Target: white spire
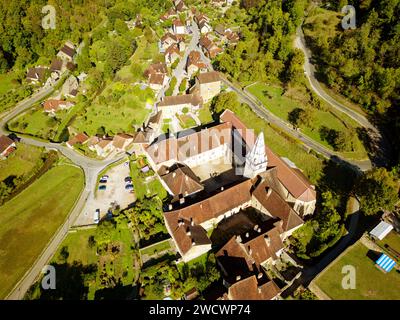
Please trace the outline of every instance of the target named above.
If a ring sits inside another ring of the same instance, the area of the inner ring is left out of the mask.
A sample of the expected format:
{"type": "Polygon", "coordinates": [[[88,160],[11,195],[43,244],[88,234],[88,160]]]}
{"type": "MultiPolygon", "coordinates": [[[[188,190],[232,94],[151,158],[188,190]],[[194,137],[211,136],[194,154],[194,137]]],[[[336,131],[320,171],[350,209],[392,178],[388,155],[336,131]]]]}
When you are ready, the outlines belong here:
{"type": "Polygon", "coordinates": [[[267,166],[267,159],[265,151],[264,135],[262,131],[258,136],[254,145],[250,152],[246,156],[246,160],[244,172],[244,176],[251,178],[255,177],[258,174],[266,170],[267,166]]]}

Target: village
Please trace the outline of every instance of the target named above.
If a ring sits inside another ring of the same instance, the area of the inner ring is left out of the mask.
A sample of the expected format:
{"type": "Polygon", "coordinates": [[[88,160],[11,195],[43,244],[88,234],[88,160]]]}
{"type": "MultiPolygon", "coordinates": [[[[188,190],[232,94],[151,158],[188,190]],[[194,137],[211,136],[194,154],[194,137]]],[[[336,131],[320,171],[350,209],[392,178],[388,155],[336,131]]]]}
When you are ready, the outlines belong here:
{"type": "MultiPolygon", "coordinates": [[[[173,0],[173,6],[161,15],[156,23],[162,35],[151,29],[149,37],[156,39],[152,42],[142,35],[135,37],[136,50],[130,59],[142,67],[135,81],[124,80],[123,66],[113,80],[96,90],[92,88],[93,75],[84,71],[76,72],[79,57],[84,49],[84,43],[65,42],[49,66],[38,65],[27,70],[26,81],[38,90],[55,89],[35,106],[34,111],[25,110],[6,124],[12,134],[0,134],[0,159],[8,162],[24,142],[58,151],[61,155],[60,163],[82,168],[85,176],[74,219],[68,222],[65,236],[88,232],[90,241],[97,244],[95,256],[106,252],[107,258],[101,257],[102,273],[94,282],[107,289],[107,282],[116,283],[105,275],[107,268],[114,268],[114,260],[120,251],[131,256],[132,263],[126,272],[119,271],[127,281],[141,283],[135,296],[142,299],[281,300],[293,295],[292,289],[307,267],[293,252],[290,238],[318,214],[319,187],[290,158],[282,156],[269,145],[270,137],[243,120],[242,113],[227,108],[218,113],[214,108],[219,97],[237,93],[237,89],[222,72],[215,70],[215,58],[238,45],[242,36],[239,26],[216,23],[195,6],[186,5],[184,0],[173,0]],[[43,130],[36,136],[30,132],[34,115],[48,124],[64,125],[63,130],[43,130]],[[116,246],[96,239],[99,233],[113,228],[119,231],[112,231],[108,237],[119,239],[116,246]],[[112,111],[89,113],[97,106],[109,104],[117,110],[114,121],[112,111]],[[135,59],[146,46],[154,51],[149,57],[135,59]],[[129,247],[119,238],[122,230],[133,244],[129,247]],[[127,113],[115,107],[124,103],[133,108],[127,113]],[[178,271],[180,281],[159,273],[169,274],[178,271]],[[115,91],[118,98],[111,103],[115,91]],[[128,100],[137,93],[136,100],[128,100]]],[[[378,226],[363,238],[364,245],[372,247],[399,227],[395,215],[386,214],[378,226]]],[[[211,4],[222,14],[233,5],[233,1],[212,0],[211,4]]],[[[379,255],[375,258],[377,267],[390,264],[390,270],[396,266],[393,259],[379,255]]],[[[139,13],[134,20],[124,22],[130,31],[144,24],[139,13]]],[[[310,285],[313,298],[323,298],[314,280],[310,285]]],[[[241,95],[240,106],[255,102],[241,95]]],[[[59,255],[63,247],[58,242],[54,249],[59,255]]],[[[87,251],[92,253],[94,244],[88,245],[87,251]]],[[[301,292],[310,290],[300,286],[301,292]]],[[[95,290],[88,295],[95,298],[95,290]]]]}

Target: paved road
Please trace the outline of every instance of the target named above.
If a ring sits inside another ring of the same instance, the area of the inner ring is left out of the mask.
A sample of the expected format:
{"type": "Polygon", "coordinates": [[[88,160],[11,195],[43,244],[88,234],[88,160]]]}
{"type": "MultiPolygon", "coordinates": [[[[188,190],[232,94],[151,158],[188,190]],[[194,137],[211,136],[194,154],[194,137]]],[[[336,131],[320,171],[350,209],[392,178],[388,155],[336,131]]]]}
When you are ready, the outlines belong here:
{"type": "MultiPolygon", "coordinates": [[[[54,254],[66,235],[69,228],[73,225],[79,214],[85,211],[88,202],[94,199],[94,191],[99,173],[112,163],[119,161],[126,156],[122,155],[113,159],[100,161],[88,158],[61,144],[42,141],[25,136],[20,136],[22,143],[45,148],[57,150],[72,161],[76,165],[83,169],[85,176],[85,187],[71,212],[62,226],[58,230],[35,262],[7,297],[10,300],[21,299],[40,273],[42,269],[48,262],[54,254]]],[[[15,108],[2,115],[0,122],[0,134],[9,134],[4,125],[10,120],[28,109],[48,95],[53,91],[52,87],[42,89],[27,99],[18,104],[15,108]]]]}
{"type": "Polygon", "coordinates": [[[199,41],[199,31],[197,26],[195,22],[193,20],[192,23],[192,27],[191,25],[192,34],[192,38],[186,49],[184,54],[177,66],[173,71],[173,76],[175,76],[177,80],[177,83],[174,89],[173,94],[174,95],[178,95],[179,93],[179,86],[182,80],[186,75],[186,73],[185,69],[188,56],[191,51],[196,50],[198,49],[197,45],[199,41]]]}
{"type": "Polygon", "coordinates": [[[303,51],[305,58],[304,64],[303,66],[305,75],[309,81],[311,87],[316,94],[328,103],[334,108],[339,111],[346,114],[360,124],[364,128],[366,129],[371,141],[372,148],[373,150],[371,156],[374,164],[380,166],[385,166],[389,164],[392,156],[390,143],[383,133],[375,126],[363,115],[344,105],[327,94],[321,86],[315,75],[315,66],[311,63],[312,57],[311,51],[307,47],[301,25],[297,30],[295,41],[295,46],[303,51]]]}
{"type": "Polygon", "coordinates": [[[302,141],[308,147],[318,152],[327,158],[343,164],[349,164],[354,167],[358,168],[362,171],[370,170],[371,164],[370,160],[350,160],[342,158],[338,153],[328,149],[301,132],[296,130],[289,124],[273,114],[254,97],[245,90],[239,89],[225,78],[222,78],[224,83],[237,93],[241,102],[248,104],[257,115],[266,121],[273,124],[293,136],[302,141]]]}

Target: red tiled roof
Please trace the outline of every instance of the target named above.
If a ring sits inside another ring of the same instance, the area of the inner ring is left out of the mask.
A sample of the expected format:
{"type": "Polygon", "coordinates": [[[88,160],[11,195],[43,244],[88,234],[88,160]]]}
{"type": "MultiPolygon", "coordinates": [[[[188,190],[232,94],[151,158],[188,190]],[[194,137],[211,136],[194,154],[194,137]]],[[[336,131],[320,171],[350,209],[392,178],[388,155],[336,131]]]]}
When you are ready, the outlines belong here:
{"type": "Polygon", "coordinates": [[[181,195],[186,196],[202,190],[204,189],[203,185],[200,182],[200,180],[189,167],[185,166],[181,166],[165,174],[161,175],[161,179],[165,182],[168,187],[175,196],[181,195]]]}
{"type": "Polygon", "coordinates": [[[259,286],[257,279],[255,275],[247,278],[239,281],[229,287],[228,292],[228,296],[230,300],[270,300],[276,297],[280,293],[280,289],[273,280],[259,286]]]}
{"type": "MultiPolygon", "coordinates": [[[[268,161],[268,167],[277,167],[277,176],[279,180],[283,185],[295,198],[306,202],[316,200],[316,193],[314,188],[306,178],[297,170],[290,167],[267,146],[265,148],[268,161]]],[[[251,148],[253,146],[256,138],[252,130],[248,130],[241,120],[230,110],[225,110],[220,118],[223,121],[232,123],[235,128],[242,130],[242,137],[251,148]]]]}
{"type": "Polygon", "coordinates": [[[1,135],[0,138],[0,153],[2,153],[8,149],[8,148],[14,144],[14,141],[8,137],[4,135],[1,135]]]}
{"type": "Polygon", "coordinates": [[[180,209],[173,211],[164,213],[165,217],[174,215],[180,218],[191,220],[197,225],[199,225],[211,219],[216,218],[230,210],[239,206],[251,200],[251,195],[250,191],[252,184],[252,180],[245,180],[245,181],[237,184],[201,201],[180,209]],[[231,199],[228,201],[225,199],[231,199]]]}

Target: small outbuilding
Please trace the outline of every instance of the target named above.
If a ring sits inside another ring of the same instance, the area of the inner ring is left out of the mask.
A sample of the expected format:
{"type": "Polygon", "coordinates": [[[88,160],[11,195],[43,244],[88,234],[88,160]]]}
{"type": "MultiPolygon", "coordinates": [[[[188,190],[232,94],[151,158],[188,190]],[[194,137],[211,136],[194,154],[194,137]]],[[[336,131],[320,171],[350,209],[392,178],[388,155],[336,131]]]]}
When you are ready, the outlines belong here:
{"type": "Polygon", "coordinates": [[[382,221],[371,231],[370,232],[370,236],[378,240],[382,240],[383,239],[393,230],[393,226],[390,224],[384,221],[382,221]]]}

